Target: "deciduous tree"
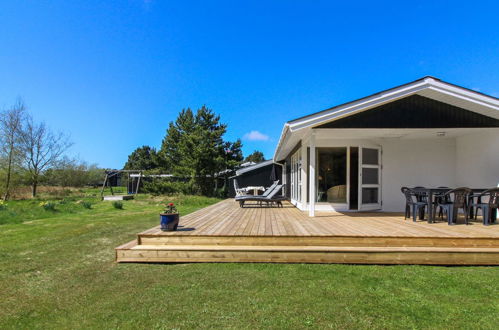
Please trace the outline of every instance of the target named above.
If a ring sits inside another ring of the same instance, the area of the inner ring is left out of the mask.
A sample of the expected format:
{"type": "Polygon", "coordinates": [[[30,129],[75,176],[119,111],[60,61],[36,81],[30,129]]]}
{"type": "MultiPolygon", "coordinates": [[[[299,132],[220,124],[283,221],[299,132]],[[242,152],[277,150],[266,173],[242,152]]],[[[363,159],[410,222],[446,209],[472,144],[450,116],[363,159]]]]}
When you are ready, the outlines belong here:
{"type": "Polygon", "coordinates": [[[26,115],[25,107],[22,101],[18,100],[11,108],[0,114],[0,150],[2,158],[5,160],[5,178],[3,199],[6,200],[9,198],[12,182],[12,176],[14,168],[17,166],[22,158],[21,136],[23,125],[26,115]]]}
{"type": "Polygon", "coordinates": [[[23,163],[25,168],[30,174],[30,180],[32,188],[32,197],[36,196],[40,175],[43,171],[57,164],[64,152],[72,145],[67,136],[62,133],[54,133],[48,128],[44,122],[38,123],[34,123],[32,116],[27,116],[21,136],[21,145],[24,155],[24,159],[23,163]]]}

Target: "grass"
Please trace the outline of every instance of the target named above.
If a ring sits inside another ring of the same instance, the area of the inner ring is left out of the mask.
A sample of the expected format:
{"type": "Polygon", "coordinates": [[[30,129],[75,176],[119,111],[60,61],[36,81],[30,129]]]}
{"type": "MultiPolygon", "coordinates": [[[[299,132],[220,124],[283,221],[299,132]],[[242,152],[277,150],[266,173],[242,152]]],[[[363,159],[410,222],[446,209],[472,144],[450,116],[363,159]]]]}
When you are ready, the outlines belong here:
{"type": "Polygon", "coordinates": [[[14,221],[6,220],[0,227],[0,328],[149,328],[153,329],[212,328],[482,328],[495,328],[499,320],[499,267],[364,266],[352,265],[264,264],[115,264],[114,247],[133,239],[136,233],[158,224],[158,215],[166,201],[174,200],[183,215],[218,201],[214,199],[199,197],[154,198],[144,195],[135,200],[123,202],[123,210],[117,210],[108,202],[101,202],[91,196],[68,197],[62,205],[57,200],[56,211],[46,211],[37,205],[42,201],[27,201],[9,202],[6,209],[15,213],[14,221]],[[87,209],[77,203],[82,200],[92,202],[92,209],[87,209]]]}

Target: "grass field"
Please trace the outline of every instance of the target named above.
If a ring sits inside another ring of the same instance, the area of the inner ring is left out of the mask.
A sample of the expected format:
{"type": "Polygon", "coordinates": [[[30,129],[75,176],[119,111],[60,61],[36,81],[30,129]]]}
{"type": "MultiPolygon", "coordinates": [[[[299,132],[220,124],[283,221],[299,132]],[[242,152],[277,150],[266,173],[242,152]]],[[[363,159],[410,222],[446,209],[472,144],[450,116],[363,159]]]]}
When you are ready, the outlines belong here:
{"type": "Polygon", "coordinates": [[[43,200],[10,202],[0,210],[0,328],[94,328],[98,329],[113,328],[179,329],[188,328],[429,328],[496,328],[499,323],[499,267],[362,266],[354,265],[258,264],[115,264],[114,247],[133,239],[136,233],[158,224],[158,214],[165,202],[172,200],[178,204],[182,215],[213,203],[218,200],[200,197],[155,198],[144,195],[133,201],[125,201],[123,210],[115,209],[110,202],[102,202],[91,193],[50,200],[55,203],[55,211],[45,210],[40,204],[43,200]],[[82,206],[82,200],[92,203],[90,210],[82,206]]]}

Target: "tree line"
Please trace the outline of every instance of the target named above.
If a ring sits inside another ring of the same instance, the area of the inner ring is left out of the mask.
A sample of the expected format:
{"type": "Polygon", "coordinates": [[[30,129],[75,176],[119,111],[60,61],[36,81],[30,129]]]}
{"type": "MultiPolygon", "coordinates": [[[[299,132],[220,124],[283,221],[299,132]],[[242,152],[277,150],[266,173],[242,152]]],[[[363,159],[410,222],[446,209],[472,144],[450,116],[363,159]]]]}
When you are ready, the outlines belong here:
{"type": "MultiPolygon", "coordinates": [[[[260,162],[264,160],[263,152],[255,151],[244,159],[241,140],[229,141],[224,139],[228,124],[221,123],[220,116],[204,106],[194,112],[189,108],[181,110],[175,121],[170,122],[167,129],[159,150],[148,146],[139,147],[130,154],[123,169],[144,170],[152,174],[172,174],[175,179],[171,181],[144,182],[145,191],[160,193],[172,193],[201,194],[209,196],[222,195],[226,192],[227,177],[244,162],[260,162]]],[[[70,187],[95,186],[102,184],[104,170],[93,164],[70,158],[64,154],[73,145],[68,136],[50,129],[45,122],[36,122],[21,99],[13,105],[0,112],[0,197],[4,200],[9,199],[13,191],[20,186],[30,185],[32,197],[36,197],[39,185],[70,187]]]]}
{"type": "Polygon", "coordinates": [[[182,110],[175,121],[170,122],[167,129],[159,150],[148,146],[143,146],[136,149],[130,154],[124,168],[130,170],[146,170],[150,173],[165,174],[171,174],[175,177],[174,181],[164,182],[145,183],[145,188],[158,193],[169,193],[180,192],[198,194],[209,196],[225,194],[227,174],[238,168],[243,161],[252,161],[256,162],[263,161],[263,153],[256,151],[245,159],[242,152],[242,143],[240,139],[233,141],[224,140],[224,136],[227,131],[227,124],[221,123],[220,116],[205,106],[193,111],[189,108],[182,110]]]}
{"type": "Polygon", "coordinates": [[[37,122],[27,110],[22,100],[18,100],[15,104],[0,113],[0,179],[3,184],[0,189],[3,201],[9,199],[13,190],[20,185],[30,185],[32,197],[36,197],[39,184],[73,186],[82,184],[82,180],[88,181],[97,180],[97,174],[102,178],[102,171],[98,170],[96,166],[73,160],[65,156],[65,152],[71,147],[72,143],[67,135],[50,129],[45,122],[37,122]]]}

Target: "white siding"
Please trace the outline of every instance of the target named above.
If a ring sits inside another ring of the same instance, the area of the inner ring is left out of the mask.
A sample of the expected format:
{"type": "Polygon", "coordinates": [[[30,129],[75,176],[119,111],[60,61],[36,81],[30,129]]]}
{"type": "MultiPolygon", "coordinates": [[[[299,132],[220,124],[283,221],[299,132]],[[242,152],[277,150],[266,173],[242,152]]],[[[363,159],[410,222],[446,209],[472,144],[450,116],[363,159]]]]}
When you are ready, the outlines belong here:
{"type": "Polygon", "coordinates": [[[400,139],[388,139],[381,142],[383,155],[382,156],[383,167],[382,172],[382,191],[383,211],[391,211],[402,212],[404,209],[404,198],[400,190],[402,186],[412,187],[417,186],[435,187],[442,186],[454,187],[456,184],[456,168],[455,164],[456,154],[456,139],[450,138],[439,138],[431,139],[410,139],[406,140],[400,139]]]}
{"type": "Polygon", "coordinates": [[[499,185],[499,132],[484,132],[482,133],[476,133],[463,136],[457,138],[457,153],[456,170],[457,176],[456,180],[458,186],[464,186],[480,188],[485,187],[493,187],[499,185]]]}
{"type": "MultiPolygon", "coordinates": [[[[433,134],[419,138],[371,138],[345,139],[329,137],[323,132],[316,141],[316,147],[351,146],[382,146],[382,181],[381,196],[383,204],[381,210],[391,212],[402,212],[404,207],[404,198],[400,190],[402,186],[412,187],[417,186],[435,187],[444,186],[453,187],[466,186],[474,188],[493,187],[499,185],[499,130],[494,130],[467,132],[463,130],[458,133],[463,135],[456,137],[437,137],[433,134]]],[[[346,210],[347,205],[340,207],[335,207],[331,204],[316,204],[316,210],[346,210]]],[[[308,209],[308,204],[304,202],[297,204],[299,208],[304,210],[308,209]]],[[[303,199],[307,197],[303,194],[303,199]]]]}

